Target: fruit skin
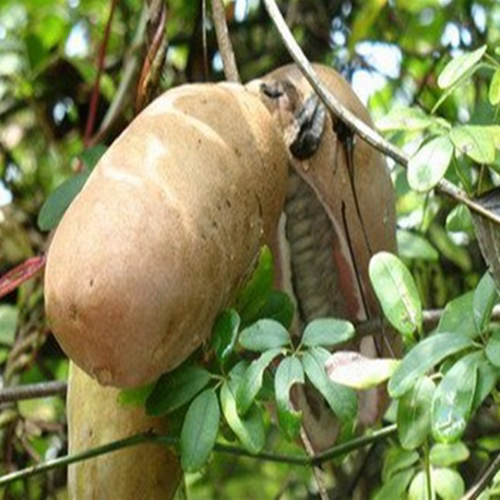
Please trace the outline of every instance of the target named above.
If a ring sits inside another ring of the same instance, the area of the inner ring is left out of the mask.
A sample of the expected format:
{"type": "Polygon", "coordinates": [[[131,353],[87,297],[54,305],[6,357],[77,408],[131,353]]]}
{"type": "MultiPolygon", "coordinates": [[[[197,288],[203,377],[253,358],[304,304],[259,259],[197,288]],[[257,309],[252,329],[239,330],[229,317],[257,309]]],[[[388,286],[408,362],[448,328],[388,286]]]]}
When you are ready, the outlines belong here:
{"type": "MultiPolygon", "coordinates": [[[[339,137],[341,131],[347,131],[338,120],[328,112],[318,149],[309,159],[301,160],[290,155],[291,171],[296,174],[313,190],[328,216],[339,239],[338,246],[335,250],[352,269],[347,275],[348,281],[338,292],[347,295],[343,308],[335,312],[352,320],[362,320],[380,315],[380,309],[368,277],[368,266],[371,256],[381,250],[396,252],[396,220],[394,191],[384,156],[356,135],[352,137],[353,145],[352,166],[348,160],[344,143],[339,137]],[[356,266],[360,280],[355,279],[354,270],[356,266]]],[[[260,91],[261,98],[272,114],[288,146],[295,140],[298,130],[296,116],[314,91],[297,66],[292,64],[279,68],[248,84],[253,92],[261,84],[274,85],[279,81],[287,92],[280,98],[269,98],[260,91]]],[[[368,125],[373,126],[369,113],[346,81],[334,69],[318,64],[313,64],[314,70],[329,90],[340,103],[368,125]]]]}
{"type": "Polygon", "coordinates": [[[102,157],[86,184],[67,211],[57,229],[49,249],[45,277],[46,312],[53,332],[67,355],[78,365],[102,384],[118,387],[136,387],[152,381],[177,366],[209,338],[216,315],[229,304],[254,265],[262,243],[271,239],[284,203],[287,174],[287,155],[283,140],[265,106],[240,84],[187,84],[166,92],[139,114],[102,157]]]}
{"type": "MultiPolygon", "coordinates": [[[[368,269],[371,256],[382,250],[397,253],[395,200],[393,187],[384,156],[357,136],[351,136],[340,121],[327,112],[317,149],[305,158],[294,157],[290,150],[302,131],[299,118],[314,91],[297,66],[292,64],[279,68],[247,84],[248,89],[259,96],[271,113],[290,151],[289,188],[284,212],[286,216],[279,224],[280,232],[272,246],[277,270],[277,286],[286,291],[295,301],[297,313],[294,322],[295,334],[300,335],[306,323],[317,317],[331,316],[356,322],[383,317],[369,278],[368,269]],[[307,218],[313,219],[310,233],[294,229],[295,223],[304,227],[307,218]],[[353,145],[351,159],[341,135],[346,135],[353,145]],[[298,233],[313,242],[307,246],[292,236],[298,233]],[[327,221],[322,227],[320,221],[327,221]]],[[[294,397],[294,406],[302,412],[303,424],[311,450],[320,452],[334,445],[340,431],[340,423],[316,391],[307,386],[297,386],[294,397]]],[[[348,83],[332,68],[314,63],[315,72],[339,102],[367,124],[374,127],[369,114],[348,83]]],[[[341,348],[356,351],[368,357],[401,357],[401,337],[385,326],[380,332],[351,342],[341,348]]],[[[380,420],[386,410],[388,401],[384,386],[359,393],[358,422],[363,426],[369,426],[380,420]]]]}
{"type": "MultiPolygon", "coordinates": [[[[177,455],[165,445],[154,443],[133,446],[70,465],[68,469],[68,492],[70,500],[106,500],[110,499],[131,500],[169,500],[173,498],[182,479],[182,473],[177,455]]],[[[69,451],[71,455],[143,432],[167,433],[167,425],[165,419],[153,418],[146,415],[142,407],[121,405],[117,399],[119,391],[113,388],[103,387],[71,362],[68,386],[67,406],[69,451]]]]}

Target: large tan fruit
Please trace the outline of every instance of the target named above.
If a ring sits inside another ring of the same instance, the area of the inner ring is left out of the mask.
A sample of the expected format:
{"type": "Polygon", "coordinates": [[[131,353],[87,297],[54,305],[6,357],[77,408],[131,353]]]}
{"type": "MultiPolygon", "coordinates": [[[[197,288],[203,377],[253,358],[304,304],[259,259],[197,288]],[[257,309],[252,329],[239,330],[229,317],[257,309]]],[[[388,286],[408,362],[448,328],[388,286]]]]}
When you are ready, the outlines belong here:
{"type": "MultiPolygon", "coordinates": [[[[68,489],[70,500],[170,500],[174,496],[182,476],[177,456],[166,447],[158,444],[143,444],[110,453],[69,466],[68,475],[68,489]]],[[[101,386],[72,363],[70,368],[69,387],[67,402],[69,453],[74,454],[139,433],[151,431],[164,434],[167,430],[165,420],[146,416],[143,408],[120,405],[117,401],[118,390],[101,386]]]]}
{"type": "Polygon", "coordinates": [[[52,329],[63,349],[72,360],[102,384],[123,387],[139,386],[176,367],[208,338],[216,315],[229,303],[252,268],[262,243],[272,236],[283,205],[286,188],[287,163],[284,143],[268,111],[258,98],[236,84],[198,84],[181,86],[165,93],[146,108],[112,145],[100,161],[81,192],[69,208],[57,229],[49,250],[45,276],[46,311],[52,329]]]}

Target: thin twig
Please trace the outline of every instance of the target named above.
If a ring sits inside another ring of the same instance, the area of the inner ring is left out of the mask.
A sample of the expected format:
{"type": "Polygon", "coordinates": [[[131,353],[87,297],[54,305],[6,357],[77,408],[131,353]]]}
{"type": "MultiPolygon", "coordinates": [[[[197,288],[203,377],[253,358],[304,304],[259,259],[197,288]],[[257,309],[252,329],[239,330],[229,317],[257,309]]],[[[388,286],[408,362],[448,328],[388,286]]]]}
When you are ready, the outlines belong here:
{"type": "Polygon", "coordinates": [[[65,395],[67,388],[67,383],[64,381],[51,381],[41,383],[20,385],[18,386],[7,387],[0,390],[0,404],[4,403],[37,398],[56,395],[65,395]]]}
{"type": "Polygon", "coordinates": [[[131,100],[132,94],[131,90],[136,83],[139,70],[139,59],[142,52],[142,48],[145,42],[144,37],[148,16],[148,9],[145,3],[142,9],[137,28],[135,32],[134,37],[127,50],[123,63],[123,68],[122,75],[117,89],[103,119],[100,124],[98,132],[93,136],[89,143],[90,146],[94,145],[101,141],[106,135],[121,115],[127,103],[131,100]]]}
{"type": "Polygon", "coordinates": [[[168,45],[168,41],[166,37],[166,30],[167,10],[165,0],[154,0],[149,2],[148,25],[148,31],[150,32],[152,39],[148,47],[138,82],[135,107],[136,113],[140,112],[148,103],[153,92],[159,81],[164,64],[168,45]]]}
{"type": "Polygon", "coordinates": [[[462,500],[473,500],[477,499],[490,483],[493,479],[496,474],[500,469],[500,452],[491,462],[485,471],[481,476],[477,482],[471,487],[461,499],[462,500]]]}
{"type": "MultiPolygon", "coordinates": [[[[312,466],[312,470],[314,478],[315,478],[319,496],[321,500],[328,500],[328,494],[323,476],[323,472],[320,466],[312,466]]],[[[304,448],[309,456],[312,457],[314,456],[314,450],[312,445],[307,435],[303,426],[302,426],[300,430],[300,435],[304,448]]]]}
{"type": "Polygon", "coordinates": [[[202,0],[202,4],[201,6],[202,10],[201,14],[202,34],[203,58],[203,63],[205,81],[209,79],[209,74],[208,55],[208,51],[207,32],[208,28],[207,13],[207,9],[206,0],[202,0]]]}
{"type": "MultiPolygon", "coordinates": [[[[306,79],[311,85],[329,110],[364,140],[368,143],[406,168],[409,161],[408,155],[385,139],[341,104],[322,82],[316,73],[300,47],[295,40],[278,7],[275,0],[263,0],[269,15],[274,23],[287,49],[306,79]]],[[[500,216],[485,209],[479,204],[467,197],[466,193],[443,178],[436,187],[438,191],[466,205],[472,210],[494,222],[500,225],[500,216]]]]}
{"type": "Polygon", "coordinates": [[[110,11],[105,30],[103,39],[99,50],[97,72],[93,90],[90,98],[89,113],[86,124],[84,138],[84,145],[87,146],[90,142],[96,119],[100,90],[100,80],[104,66],[104,59],[106,52],[113,18],[117,0],[112,0],[110,11]]]}
{"type": "Polygon", "coordinates": [[[381,429],[369,435],[353,439],[345,443],[336,446],[311,458],[312,465],[320,465],[326,462],[342,456],[350,452],[364,447],[370,444],[377,442],[390,436],[396,433],[397,429],[397,424],[392,424],[381,429]]]}
{"type": "Polygon", "coordinates": [[[45,256],[39,256],[35,257],[32,257],[26,260],[0,277],[0,298],[1,298],[14,290],[26,281],[30,279],[43,269],[45,262],[45,256]]]}
{"type": "MultiPolygon", "coordinates": [[[[57,468],[65,466],[133,446],[149,443],[156,443],[168,446],[176,446],[180,440],[177,436],[163,435],[158,435],[151,432],[147,432],[119,440],[72,455],[68,455],[44,462],[0,477],[0,487],[19,480],[57,468]]],[[[369,436],[362,437],[332,448],[326,452],[313,457],[301,455],[286,455],[264,452],[253,454],[246,450],[233,446],[216,443],[214,447],[214,452],[253,458],[264,461],[303,466],[317,465],[341,456],[349,452],[385,438],[392,434],[396,431],[396,426],[392,425],[375,432],[369,436]]]]}
{"type": "MultiPolygon", "coordinates": [[[[375,318],[356,324],[356,330],[357,336],[361,338],[367,336],[372,335],[379,332],[383,326],[383,320],[380,318],[375,318]]],[[[444,309],[431,309],[422,311],[422,319],[424,331],[429,331],[436,327],[443,315],[444,309]]],[[[491,318],[494,322],[500,320],[500,304],[493,307],[491,318]]]]}
{"type": "Polygon", "coordinates": [[[263,0],[269,14],[281,36],[286,47],[305,77],[331,112],[340,119],[364,140],[389,156],[399,163],[405,166],[408,162],[408,158],[406,154],[398,148],[382,137],[349,110],[344,107],[331,93],[324,83],[319,78],[300,47],[295,40],[282,15],[275,1],[273,0],[263,0]]]}
{"type": "Polygon", "coordinates": [[[211,0],[212,8],[212,13],[219,50],[222,58],[225,76],[228,81],[239,83],[240,79],[237,67],[233,48],[229,37],[224,5],[222,0],[211,0]]]}

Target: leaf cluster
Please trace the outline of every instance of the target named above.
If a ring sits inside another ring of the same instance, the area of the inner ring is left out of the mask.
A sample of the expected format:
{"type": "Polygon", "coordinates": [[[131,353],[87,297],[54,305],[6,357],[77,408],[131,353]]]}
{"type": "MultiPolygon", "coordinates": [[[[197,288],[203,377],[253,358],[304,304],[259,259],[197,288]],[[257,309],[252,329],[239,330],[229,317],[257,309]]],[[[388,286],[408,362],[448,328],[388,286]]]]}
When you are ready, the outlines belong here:
{"type": "Polygon", "coordinates": [[[402,449],[397,457],[387,455],[385,481],[378,498],[390,491],[401,494],[408,489],[410,498],[418,498],[422,491],[426,491],[426,477],[432,484],[435,492],[444,498],[458,498],[464,493],[464,482],[456,470],[448,468],[469,458],[468,448],[461,440],[472,417],[487,397],[495,397],[495,386],[500,377],[499,331],[492,319],[493,305],[498,302],[498,293],[494,280],[488,272],[484,275],[475,289],[449,302],[436,329],[429,335],[422,338],[422,316],[421,305],[412,276],[403,263],[392,254],[380,253],[373,257],[370,266],[371,279],[387,319],[403,336],[411,347],[389,379],[388,392],[397,405],[396,419],[399,439],[402,449]],[[429,470],[423,470],[418,449],[429,459],[429,470]],[[434,443],[429,452],[428,443],[434,443]]]}
{"type": "Polygon", "coordinates": [[[352,339],[355,332],[353,325],[346,321],[334,319],[317,319],[308,324],[301,338],[295,340],[290,332],[294,310],[291,301],[285,294],[272,290],[272,258],[268,248],[263,246],[257,267],[236,301],[235,307],[221,312],[214,326],[212,345],[214,358],[210,366],[201,366],[189,361],[170,373],[165,374],[151,387],[136,391],[121,391],[121,401],[144,404],[148,415],[169,415],[169,419],[177,419],[180,427],[180,452],[183,469],[187,472],[197,471],[206,464],[220,431],[228,439],[237,439],[249,453],[258,453],[264,448],[266,441],[266,407],[270,405],[275,408],[278,426],[289,441],[297,439],[301,424],[301,413],[295,409],[293,395],[295,386],[309,383],[317,389],[341,422],[352,425],[357,413],[357,396],[352,389],[331,381],[326,373],[325,364],[331,354],[327,349],[352,339]]]}

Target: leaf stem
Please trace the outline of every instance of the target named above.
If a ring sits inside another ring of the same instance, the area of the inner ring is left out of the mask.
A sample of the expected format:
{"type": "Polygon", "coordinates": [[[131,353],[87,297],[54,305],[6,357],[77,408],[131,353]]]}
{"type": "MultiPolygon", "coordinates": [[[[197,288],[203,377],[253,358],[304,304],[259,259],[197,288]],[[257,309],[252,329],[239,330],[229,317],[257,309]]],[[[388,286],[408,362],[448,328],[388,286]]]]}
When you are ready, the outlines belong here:
{"type": "Polygon", "coordinates": [[[431,466],[430,461],[429,442],[426,438],[424,445],[424,452],[425,470],[426,484],[427,500],[433,500],[432,489],[431,466]]]}

